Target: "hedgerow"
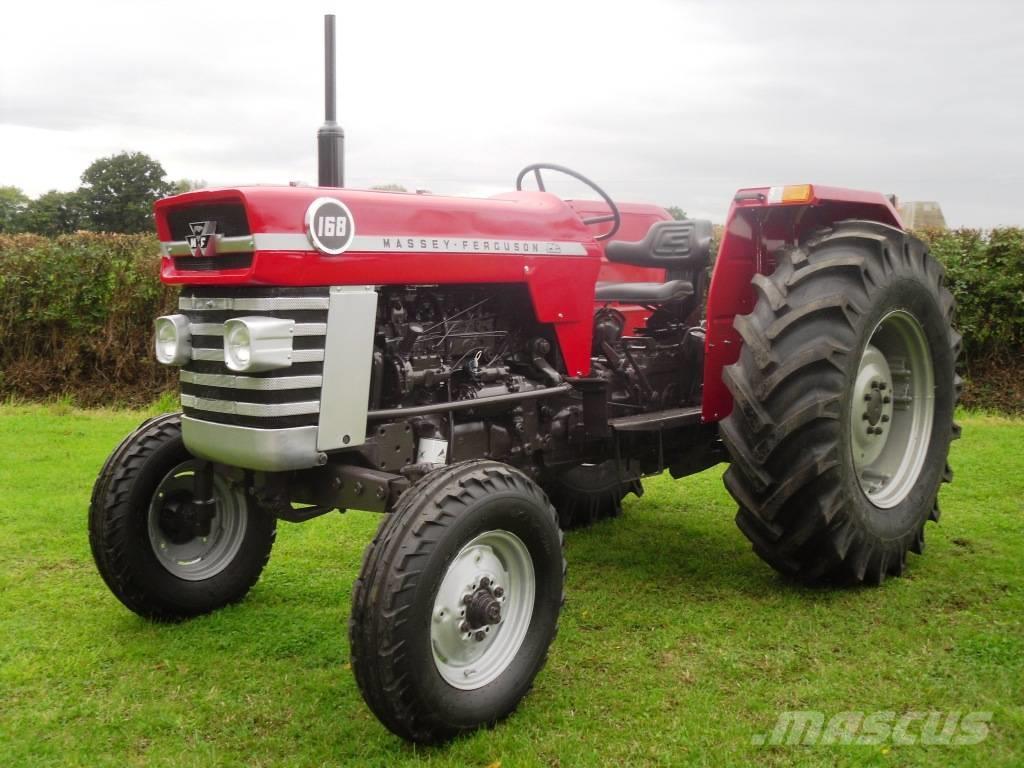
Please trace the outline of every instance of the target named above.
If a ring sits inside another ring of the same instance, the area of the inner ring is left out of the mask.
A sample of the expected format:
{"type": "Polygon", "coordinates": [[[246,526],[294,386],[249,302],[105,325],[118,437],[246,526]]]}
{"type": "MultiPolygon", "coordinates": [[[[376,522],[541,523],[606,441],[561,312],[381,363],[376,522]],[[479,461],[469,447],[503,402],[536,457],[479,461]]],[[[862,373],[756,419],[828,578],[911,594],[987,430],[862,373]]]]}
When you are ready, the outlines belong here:
{"type": "Polygon", "coordinates": [[[135,404],[148,402],[173,385],[174,375],[154,361],[151,349],[152,319],[173,309],[178,289],[166,287],[158,281],[158,243],[152,235],[79,233],[51,238],[34,235],[0,235],[0,394],[32,399],[69,395],[82,405],[109,404],[135,404]]]}
{"type": "MultiPolygon", "coordinates": [[[[151,349],[152,320],[175,309],[177,290],[158,282],[158,241],[151,235],[80,233],[55,237],[0,234],[0,395],[34,399],[69,396],[81,404],[137,404],[151,401],[174,386],[175,373],[155,363],[151,349]]],[[[986,231],[965,229],[919,232],[945,267],[947,283],[958,301],[957,323],[964,336],[964,365],[968,380],[963,402],[968,406],[1024,412],[1024,363],[1024,228],[1003,228],[986,231]]]]}

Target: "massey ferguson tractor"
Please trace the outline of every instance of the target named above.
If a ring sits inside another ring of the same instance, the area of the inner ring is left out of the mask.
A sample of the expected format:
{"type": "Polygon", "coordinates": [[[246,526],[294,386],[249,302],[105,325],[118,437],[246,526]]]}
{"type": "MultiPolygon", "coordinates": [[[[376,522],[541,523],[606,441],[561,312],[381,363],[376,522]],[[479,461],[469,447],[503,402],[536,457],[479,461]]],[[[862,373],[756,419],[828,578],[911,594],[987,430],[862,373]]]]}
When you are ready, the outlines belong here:
{"type": "Polygon", "coordinates": [[[557,630],[565,573],[562,531],[617,515],[626,493],[642,494],[641,479],[666,472],[676,479],[728,461],[724,484],[738,505],[736,522],[759,556],[784,575],[807,583],[877,583],[903,572],[909,552],[922,553],[925,523],[939,518],[938,491],[952,476],[946,462],[960,382],[955,372],[961,337],[952,327],[954,304],[940,267],[882,194],[808,184],[743,188],[733,198],[710,276],[712,229],[708,221],[675,220],[659,206],[618,202],[577,172],[542,162],[521,169],[512,191],[487,199],[355,190],[342,186],[343,135],[334,115],[333,18],[327,18],[327,123],[319,133],[319,186],[213,188],[162,199],[155,206],[163,283],[181,286],[177,312],[155,321],[155,358],[180,370],[181,412],[147,420],[113,451],[96,480],[88,520],[93,555],[107,587],[132,611],[154,621],[179,621],[242,600],[268,563],[278,521],[301,522],[335,510],[358,509],[383,513],[353,590],[348,630],[355,681],[372,712],[394,733],[416,742],[437,742],[502,719],[514,710],[541,669],[557,630]],[[591,188],[600,202],[565,200],[545,190],[545,171],[567,174],[591,188]]]}

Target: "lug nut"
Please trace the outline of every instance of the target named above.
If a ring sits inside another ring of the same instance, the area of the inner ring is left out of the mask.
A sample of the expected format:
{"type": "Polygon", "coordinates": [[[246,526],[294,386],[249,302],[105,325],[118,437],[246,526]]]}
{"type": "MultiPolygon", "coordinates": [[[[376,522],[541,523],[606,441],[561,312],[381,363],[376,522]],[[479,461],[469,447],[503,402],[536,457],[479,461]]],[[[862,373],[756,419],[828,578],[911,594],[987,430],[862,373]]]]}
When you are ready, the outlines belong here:
{"type": "Polygon", "coordinates": [[[484,640],[486,636],[485,632],[479,629],[474,636],[475,640],[479,642],[484,640]]]}
{"type": "Polygon", "coordinates": [[[460,628],[459,626],[461,632],[465,633],[470,632],[471,628],[468,622],[463,621],[460,625],[460,628]]]}
{"type": "Polygon", "coordinates": [[[865,394],[864,396],[864,400],[867,402],[871,400],[872,398],[873,397],[869,394],[865,394]]]}
{"type": "Polygon", "coordinates": [[[480,579],[479,584],[480,589],[487,589],[490,584],[489,578],[485,576],[480,579]]]}
{"type": "Polygon", "coordinates": [[[881,422],[885,423],[890,421],[890,417],[887,415],[882,414],[881,418],[881,422]]]}
{"type": "Polygon", "coordinates": [[[872,381],[871,384],[871,388],[874,389],[879,389],[880,387],[879,382],[877,381],[872,381]]]}
{"type": "Polygon", "coordinates": [[[887,383],[883,381],[879,383],[879,389],[884,391],[887,387],[887,383]]]}
{"type": "Polygon", "coordinates": [[[885,396],[884,396],[882,401],[885,405],[891,402],[891,397],[887,395],[885,396]]]}
{"type": "Polygon", "coordinates": [[[503,587],[499,586],[495,586],[493,590],[494,596],[499,598],[504,595],[504,591],[503,587]]]}

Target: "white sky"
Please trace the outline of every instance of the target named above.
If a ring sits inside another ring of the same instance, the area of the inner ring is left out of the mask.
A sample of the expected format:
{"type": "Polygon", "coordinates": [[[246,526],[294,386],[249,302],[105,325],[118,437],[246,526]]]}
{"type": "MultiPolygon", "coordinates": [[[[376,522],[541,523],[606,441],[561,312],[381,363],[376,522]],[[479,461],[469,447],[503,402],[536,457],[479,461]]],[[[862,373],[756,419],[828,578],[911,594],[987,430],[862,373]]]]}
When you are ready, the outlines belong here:
{"type": "MultiPolygon", "coordinates": [[[[123,150],[141,150],[161,161],[171,178],[201,178],[212,184],[316,182],[314,132],[322,121],[322,13],[338,14],[339,120],[346,130],[349,186],[395,182],[440,193],[489,194],[508,189],[521,165],[541,160],[566,164],[597,180],[615,199],[681,205],[688,213],[722,221],[735,188],[752,185],[813,182],[894,192],[905,200],[938,199],[950,224],[986,227],[1024,223],[1019,191],[1024,182],[1024,3],[1004,2],[681,1],[662,0],[469,2],[189,2],[51,2],[6,2],[0,14],[0,185],[13,184],[34,195],[52,188],[73,189],[91,160],[123,150]]],[[[568,185],[554,191],[581,193],[568,185]]]]}

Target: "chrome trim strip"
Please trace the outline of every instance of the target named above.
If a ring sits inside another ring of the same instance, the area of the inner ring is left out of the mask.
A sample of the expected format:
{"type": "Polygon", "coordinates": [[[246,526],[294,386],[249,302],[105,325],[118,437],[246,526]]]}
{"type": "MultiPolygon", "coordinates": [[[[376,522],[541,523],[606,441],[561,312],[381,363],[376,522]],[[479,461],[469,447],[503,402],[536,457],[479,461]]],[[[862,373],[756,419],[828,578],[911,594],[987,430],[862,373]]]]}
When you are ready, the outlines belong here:
{"type": "Polygon", "coordinates": [[[179,298],[179,309],[197,311],[214,311],[235,310],[258,311],[301,310],[326,310],[329,306],[329,296],[319,296],[279,297],[258,298],[218,297],[197,297],[183,296],[179,298]]]}
{"type": "MultiPolygon", "coordinates": [[[[498,253],[532,255],[586,255],[587,251],[583,243],[576,241],[548,241],[467,235],[394,234],[390,235],[355,235],[345,252],[442,253],[498,253]]],[[[258,233],[253,236],[256,251],[288,251],[317,252],[306,234],[290,233],[258,233]]]]}
{"type": "Polygon", "coordinates": [[[208,422],[183,415],[181,422],[184,442],[189,452],[200,458],[242,468],[267,472],[298,470],[318,466],[321,462],[321,455],[316,447],[317,429],[315,425],[280,429],[264,429],[208,422]]]}
{"type": "MultiPolygon", "coordinates": [[[[322,336],[326,334],[327,327],[326,323],[295,323],[294,328],[294,336],[322,336]]],[[[224,323],[191,323],[189,327],[191,335],[211,335],[222,336],[224,331],[224,323]]]]}
{"type": "Polygon", "coordinates": [[[320,409],[320,401],[270,404],[239,402],[199,397],[187,394],[181,394],[181,406],[212,412],[262,418],[271,418],[318,413],[320,409]]]}
{"type": "MultiPolygon", "coordinates": [[[[244,253],[253,251],[255,247],[255,241],[252,235],[232,237],[226,237],[222,235],[216,235],[216,244],[213,258],[220,254],[235,253],[244,253]]],[[[191,256],[192,252],[186,241],[161,241],[161,254],[167,256],[191,256]]]]}
{"type": "MultiPolygon", "coordinates": [[[[319,362],[324,360],[324,349],[302,349],[292,351],[291,363],[319,362]]],[[[224,362],[224,351],[222,347],[217,349],[203,348],[192,348],[192,359],[195,360],[224,362]]]]}
{"type": "Polygon", "coordinates": [[[195,373],[190,371],[181,370],[179,379],[183,383],[255,391],[275,391],[321,387],[323,377],[319,375],[293,376],[260,378],[240,375],[195,373]]]}

